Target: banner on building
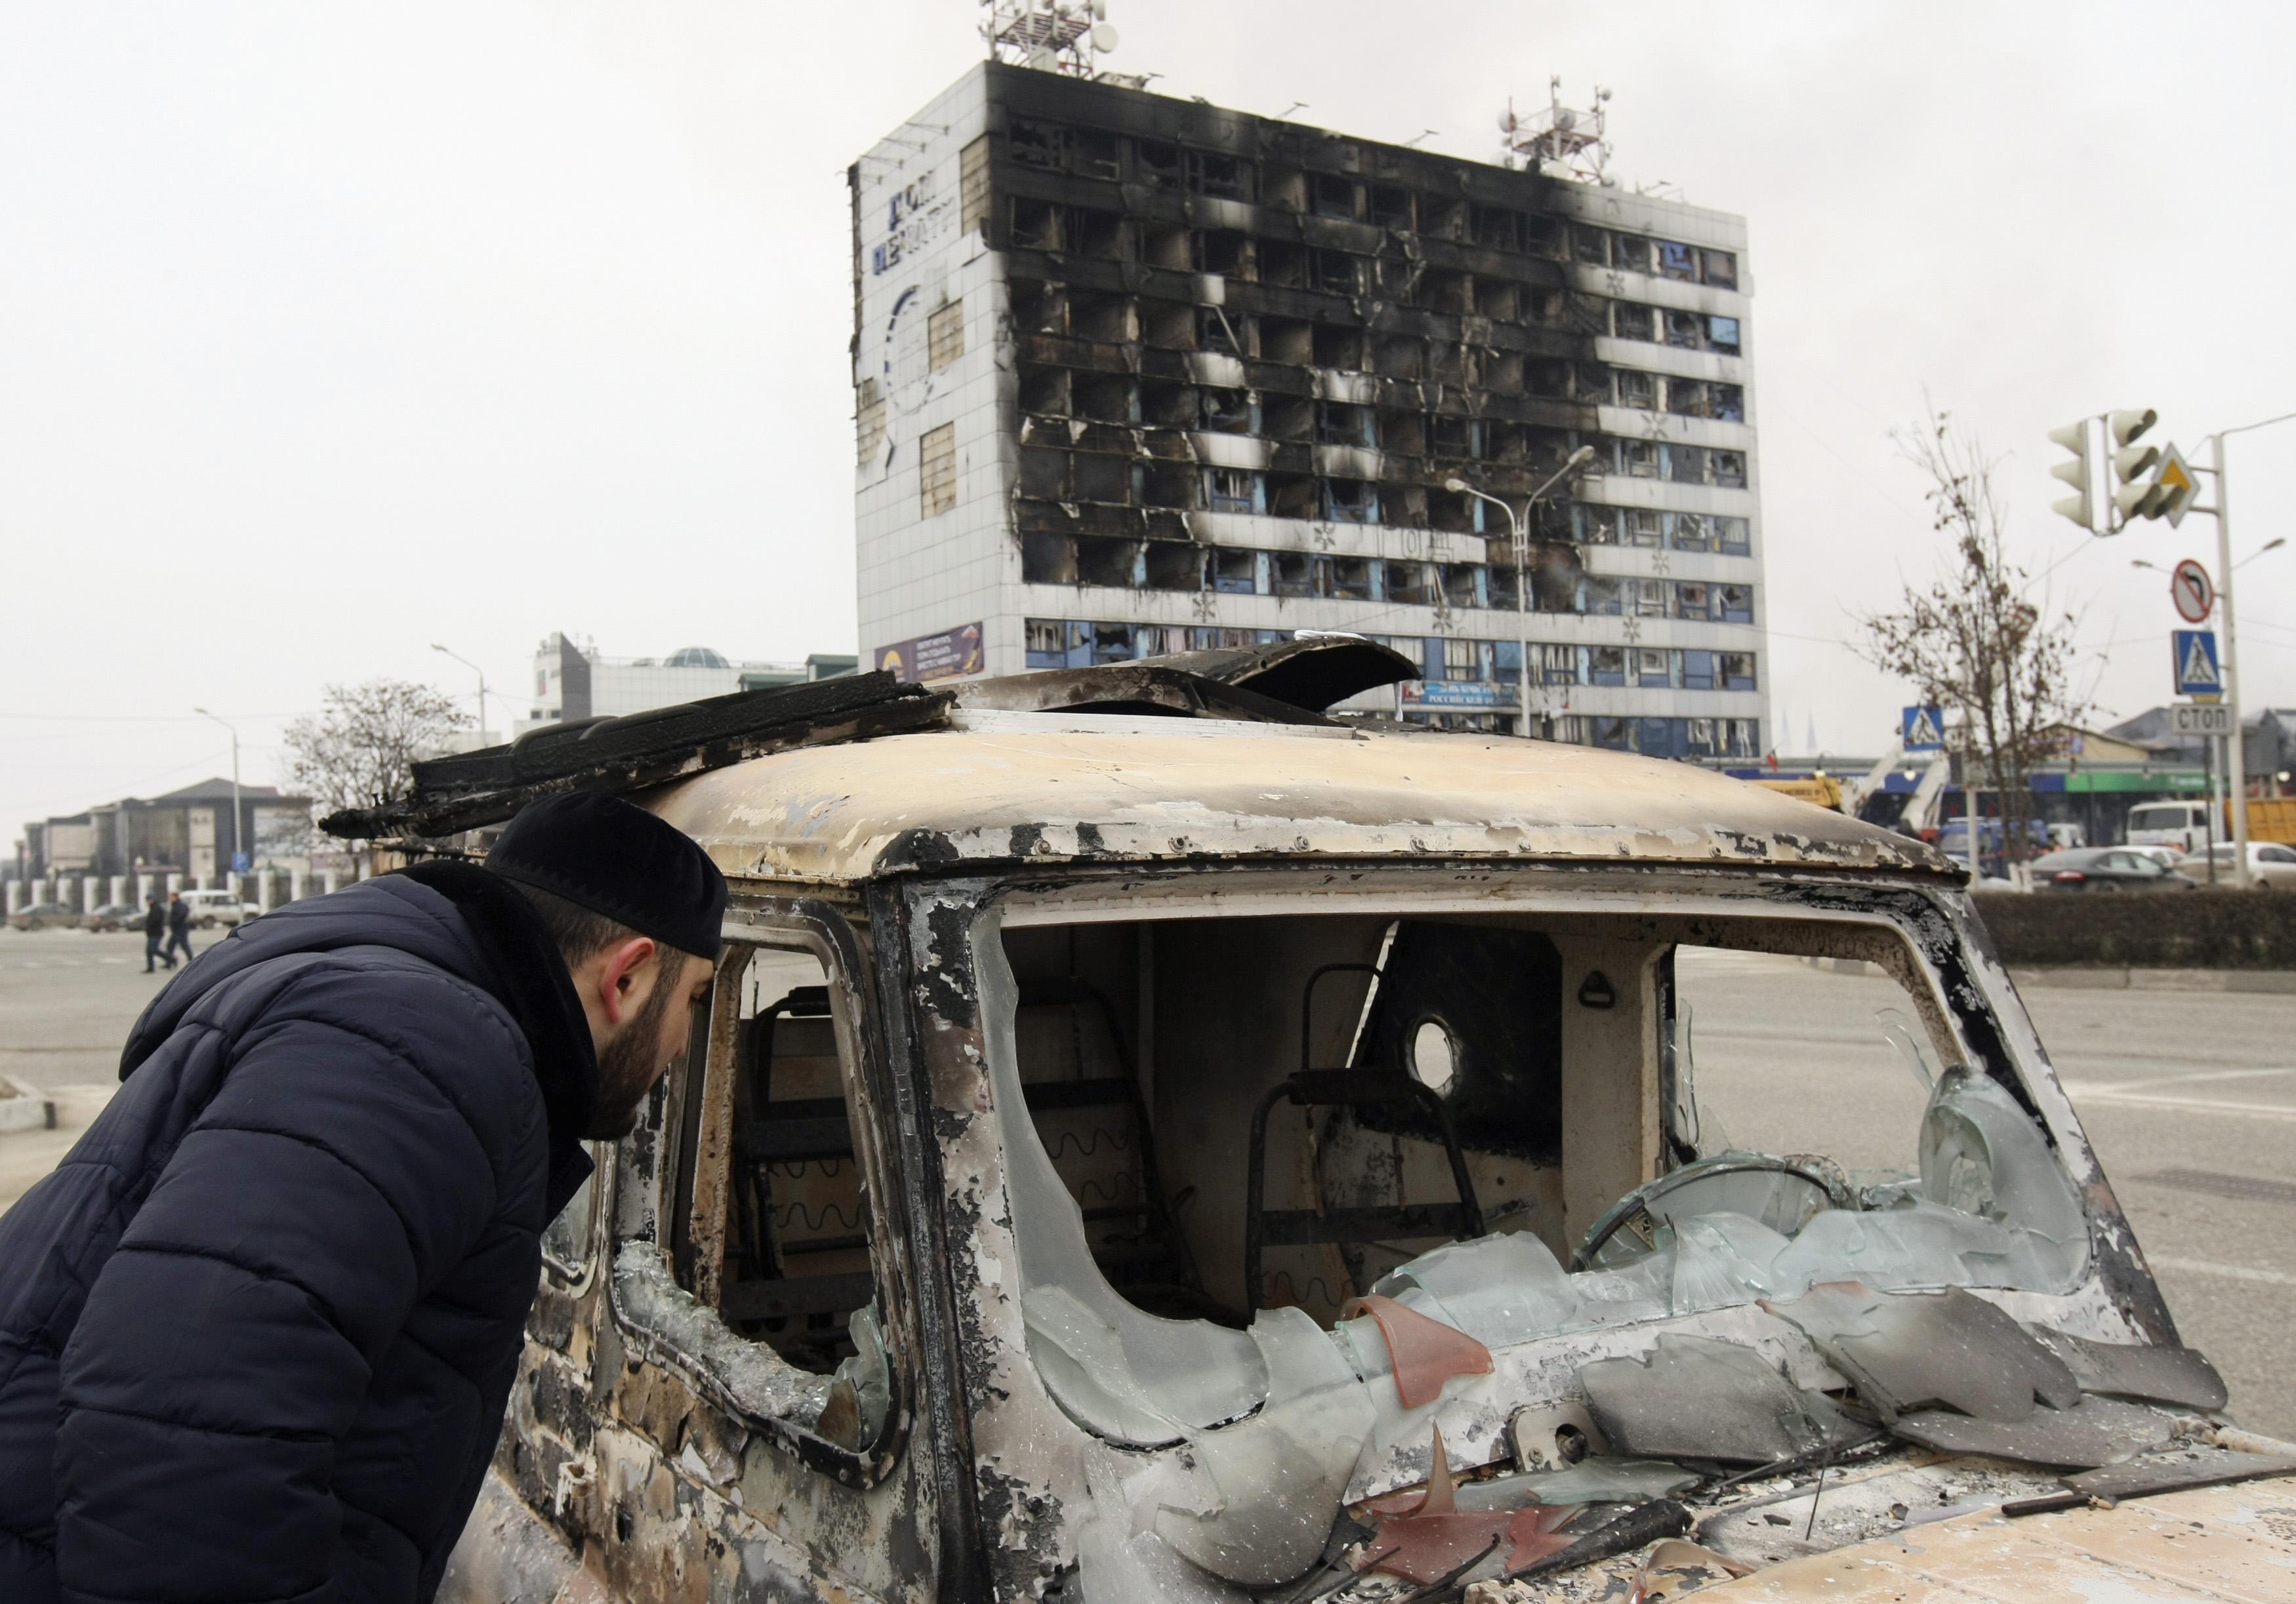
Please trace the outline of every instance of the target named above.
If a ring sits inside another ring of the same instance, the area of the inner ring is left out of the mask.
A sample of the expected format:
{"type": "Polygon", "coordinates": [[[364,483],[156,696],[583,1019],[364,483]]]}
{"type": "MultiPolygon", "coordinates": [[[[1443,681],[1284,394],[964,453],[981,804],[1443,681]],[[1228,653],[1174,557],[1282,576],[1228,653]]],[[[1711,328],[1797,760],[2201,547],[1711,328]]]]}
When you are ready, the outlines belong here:
{"type": "Polygon", "coordinates": [[[873,654],[873,667],[903,681],[922,683],[978,674],[983,670],[982,624],[976,622],[953,629],[914,638],[876,650],[873,654]]]}
{"type": "Polygon", "coordinates": [[[1402,688],[1402,701],[1406,704],[1437,708],[1511,708],[1516,704],[1515,687],[1486,682],[1448,681],[1406,682],[1402,688]]]}

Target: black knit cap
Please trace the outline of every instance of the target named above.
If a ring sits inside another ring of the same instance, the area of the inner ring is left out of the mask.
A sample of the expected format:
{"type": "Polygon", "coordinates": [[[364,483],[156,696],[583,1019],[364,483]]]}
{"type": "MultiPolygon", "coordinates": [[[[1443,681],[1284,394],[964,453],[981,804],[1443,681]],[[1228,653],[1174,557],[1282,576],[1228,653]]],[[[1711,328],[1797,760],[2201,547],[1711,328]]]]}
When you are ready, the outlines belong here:
{"type": "Polygon", "coordinates": [[[527,805],[500,834],[486,858],[486,867],[504,877],[550,893],[682,951],[709,959],[718,955],[729,892],[723,874],[696,842],[663,820],[617,797],[596,791],[577,791],[547,797],[527,805]]]}

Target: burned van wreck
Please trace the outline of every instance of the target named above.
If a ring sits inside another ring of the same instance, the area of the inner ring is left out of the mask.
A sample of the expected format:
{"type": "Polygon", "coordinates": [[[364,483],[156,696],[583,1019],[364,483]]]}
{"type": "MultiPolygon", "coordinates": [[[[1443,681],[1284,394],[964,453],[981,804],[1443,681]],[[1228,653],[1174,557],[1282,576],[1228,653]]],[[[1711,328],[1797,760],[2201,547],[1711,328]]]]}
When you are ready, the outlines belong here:
{"type": "Polygon", "coordinates": [[[758,692],[660,721],[425,768],[400,838],[478,827],[554,787],[618,783],[708,847],[736,888],[707,1023],[632,1136],[559,1222],[494,1475],[450,1575],[447,1598],[1157,1600],[1587,1599],[1696,1590],[1751,1597],[2030,1596],[2020,1576],[2150,1569],[2219,1598],[2291,1561],[2252,1511],[2296,1507],[2296,1450],[2238,1431],[2214,1371],[2185,1348],[1953,866],[1916,842],[1686,766],[1542,742],[1343,724],[1320,710],[1388,667],[1367,642],[1332,640],[970,683],[930,698],[884,679],[800,708],[758,692]],[[1821,1069],[1783,1062],[1764,1043],[1782,1008],[1830,1044],[1821,1069]]]}

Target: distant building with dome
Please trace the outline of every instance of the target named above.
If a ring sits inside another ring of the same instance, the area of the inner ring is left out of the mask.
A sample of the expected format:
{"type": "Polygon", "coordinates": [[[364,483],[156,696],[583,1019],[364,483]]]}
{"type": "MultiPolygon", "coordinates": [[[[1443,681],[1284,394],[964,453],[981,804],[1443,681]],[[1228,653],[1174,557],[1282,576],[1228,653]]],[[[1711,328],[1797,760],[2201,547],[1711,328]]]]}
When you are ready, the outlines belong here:
{"type": "Polygon", "coordinates": [[[798,662],[730,659],[712,647],[688,644],[660,657],[616,657],[601,654],[593,641],[554,631],[536,650],[530,713],[515,725],[517,733],[558,723],[622,716],[735,692],[840,676],[855,672],[858,659],[853,655],[815,653],[798,662]]]}

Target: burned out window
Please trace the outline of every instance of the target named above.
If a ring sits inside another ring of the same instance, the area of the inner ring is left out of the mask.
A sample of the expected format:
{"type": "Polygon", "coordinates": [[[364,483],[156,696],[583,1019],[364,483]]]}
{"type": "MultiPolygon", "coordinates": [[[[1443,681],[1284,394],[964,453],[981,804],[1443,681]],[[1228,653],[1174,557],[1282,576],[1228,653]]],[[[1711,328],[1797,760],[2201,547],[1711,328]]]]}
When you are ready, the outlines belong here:
{"type": "Polygon", "coordinates": [[[1656,548],[1661,542],[1662,515],[1655,510],[1635,508],[1620,510],[1620,543],[1628,545],[1656,548]]]}
{"type": "Polygon", "coordinates": [[[1182,163],[1178,147],[1167,142],[1140,140],[1134,146],[1136,171],[1140,181],[1153,187],[1179,189],[1182,180],[1182,163]]]}
{"type": "MultiPolygon", "coordinates": [[[[1723,652],[1718,654],[1718,669],[1721,681],[1721,688],[1733,691],[1752,691],[1758,689],[1756,671],[1755,654],[1749,652],[1723,652]]],[[[1746,749],[1752,749],[1750,739],[1746,749]]]]}
{"type": "Polygon", "coordinates": [[[1217,199],[1247,201],[1253,200],[1251,163],[1236,158],[1214,151],[1191,151],[1186,152],[1187,186],[1193,192],[1217,199]]]}
{"type": "Polygon", "coordinates": [[[1615,234],[1611,241],[1612,266],[1626,271],[1646,274],[1651,272],[1652,241],[1644,238],[1623,234],[1615,234]]]}
{"type": "Polygon", "coordinates": [[[1375,448],[1380,442],[1376,413],[1370,407],[1340,403],[1324,402],[1317,404],[1317,442],[1324,444],[1375,448]]]}
{"type": "MultiPolygon", "coordinates": [[[[1579,610],[1590,615],[1614,616],[1623,612],[1626,603],[1623,582],[1614,576],[1587,574],[1579,585],[1579,610]]],[[[1596,681],[1591,683],[1621,683],[1596,681]]]]}
{"type": "Polygon", "coordinates": [[[1618,339],[1647,342],[1655,340],[1655,309],[1640,304],[1622,301],[1611,303],[1612,332],[1618,339]]]}
{"type": "Polygon", "coordinates": [[[1324,481],[1324,513],[1327,521],[1373,524],[1380,521],[1377,487],[1370,482],[1353,479],[1333,479],[1324,481]]]}
{"type": "Polygon", "coordinates": [[[1390,559],[1384,562],[1384,600],[1402,605],[1433,605],[1438,593],[1432,564],[1419,561],[1390,559]]]}
{"type": "Polygon", "coordinates": [[[1614,544],[1620,541],[1620,509],[1605,505],[1578,503],[1573,509],[1578,537],[1583,544],[1614,544]]]}
{"type": "Polygon", "coordinates": [[[1625,648],[1604,646],[1587,647],[1587,683],[1595,686],[1622,686],[1626,683],[1627,651],[1625,648]]]}
{"type": "Polygon", "coordinates": [[[1616,403],[1621,406],[1642,410],[1653,410],[1657,405],[1658,380],[1654,374],[1628,369],[1615,370],[1616,403]]]}
{"type": "Polygon", "coordinates": [[[1071,130],[1059,125],[1014,119],[1008,127],[1008,149],[1015,164],[1060,171],[1067,168],[1071,130]]]}
{"type": "Polygon", "coordinates": [[[1484,572],[1483,584],[1487,605],[1494,609],[1520,610],[1521,593],[1517,569],[1509,561],[1489,565],[1484,572]]]}
{"type": "Polygon", "coordinates": [[[919,440],[921,516],[930,519],[952,511],[956,503],[957,469],[953,422],[926,430],[919,440]]]}
{"type": "Polygon", "coordinates": [[[1274,594],[1288,598],[1310,598],[1330,595],[1330,559],[1300,552],[1279,552],[1273,555],[1274,594]]]}
{"type": "MultiPolygon", "coordinates": [[[[686,1323],[668,1338],[752,1412],[777,1417],[799,1430],[849,1452],[882,1443],[891,1426],[894,1356],[884,1322],[880,1275],[891,1268],[874,1256],[874,1133],[840,978],[813,947],[742,944],[726,948],[693,1053],[665,1089],[665,1107],[676,1115],[660,1150],[677,1168],[667,1233],[669,1276],[711,1316],[707,1334],[686,1323]]],[[[661,1294],[636,1288],[631,1307],[641,1322],[661,1294]]]]}
{"type": "Polygon", "coordinates": [[[1257,471],[1219,468],[1202,469],[1204,506],[1214,512],[1255,514],[1266,511],[1264,475],[1257,471]]]}
{"type": "Polygon", "coordinates": [[[1352,297],[1360,292],[1359,259],[1347,252],[1324,248],[1312,248],[1308,254],[1310,283],[1313,288],[1332,293],[1352,297]]]}
{"type": "Polygon", "coordinates": [[[1707,319],[1700,315],[1669,310],[1663,314],[1665,343],[1669,346],[1693,349],[1701,348],[1705,342],[1707,319]]]}
{"type": "Polygon", "coordinates": [[[1709,386],[1710,405],[1708,415],[1718,421],[1738,422],[1745,421],[1744,393],[1742,386],[1716,383],[1709,386]]]}
{"type": "Polygon", "coordinates": [[[1752,586],[1746,585],[1735,584],[1714,586],[1715,615],[1725,621],[1734,623],[1752,623],[1752,586]]]}
{"type": "Polygon", "coordinates": [[[1709,416],[1708,387],[1701,381],[1676,378],[1667,381],[1667,411],[1675,415],[1694,417],[1709,416]]]}
{"type": "Polygon", "coordinates": [[[1618,471],[1633,478],[1655,479],[1660,477],[1662,448],[1658,441],[1622,439],[1616,442],[1616,466],[1618,471]]]}
{"type": "MultiPolygon", "coordinates": [[[[1706,620],[1715,617],[1713,588],[1703,582],[1679,582],[1674,587],[1675,616],[1685,619],[1706,620]]],[[[1710,684],[1702,688],[1711,688],[1710,684]]]]}
{"type": "Polygon", "coordinates": [[[1628,578],[1621,582],[1626,588],[1625,600],[1628,615],[1642,618],[1664,618],[1668,611],[1667,581],[1654,578],[1628,578]]]}
{"type": "Polygon", "coordinates": [[[1718,549],[1714,527],[1717,520],[1704,514],[1692,513],[1667,514],[1669,529],[1669,544],[1675,551],[1710,552],[1718,549]]]}
{"type": "Polygon", "coordinates": [[[1200,391],[1200,421],[1201,427],[1211,431],[1236,434],[1259,434],[1259,404],[1250,391],[1207,388],[1200,391]]]}
{"type": "Polygon", "coordinates": [[[1146,588],[1167,591],[1198,592],[1204,588],[1206,551],[1201,547],[1187,541],[1150,541],[1145,547],[1144,569],[1146,588]]]}
{"type": "Polygon", "coordinates": [[[1070,169],[1079,176],[1108,180],[1121,178],[1121,143],[1117,135],[1102,130],[1078,128],[1071,133],[1070,169]]]}
{"type": "Polygon", "coordinates": [[[1024,636],[1027,667],[1032,669],[1068,667],[1069,635],[1071,626],[1066,621],[1030,618],[1025,620],[1024,636]]]}
{"type": "Polygon", "coordinates": [[[1708,249],[1702,251],[1704,282],[1724,288],[1735,289],[1738,283],[1737,261],[1734,252],[1708,249]]]}
{"type": "Polygon", "coordinates": [[[1315,216],[1351,221],[1357,219],[1359,191],[1354,182],[1343,176],[1326,173],[1312,173],[1308,176],[1309,208],[1315,216]]]}
{"type": "Polygon", "coordinates": [[[1742,451],[1717,450],[1711,453],[1712,483],[1726,487],[1745,487],[1748,483],[1746,456],[1742,451]]]}
{"type": "Polygon", "coordinates": [[[1025,584],[1054,585],[1074,585],[1077,581],[1077,554],[1074,536],[1034,529],[1022,534],[1021,540],[1022,579],[1025,584]]]}
{"type": "Polygon", "coordinates": [[[1574,259],[1579,264],[1591,266],[1606,266],[1610,265],[1609,237],[1603,230],[1587,225],[1572,225],[1570,232],[1574,259]]]}
{"type": "Polygon", "coordinates": [[[1378,581],[1375,559],[1355,557],[1336,557],[1332,560],[1332,593],[1337,600],[1370,601],[1377,599],[1378,581]]]}
{"type": "Polygon", "coordinates": [[[1674,241],[1660,241],[1656,242],[1660,274],[1665,279],[1696,282],[1699,274],[1697,250],[1688,245],[1674,241]]]}
{"type": "Polygon", "coordinates": [[[1263,590],[1261,554],[1251,551],[1218,547],[1211,552],[1212,588],[1218,593],[1245,594],[1259,593],[1263,590]]]}
{"type": "Polygon", "coordinates": [[[1707,482],[1707,450],[1703,447],[1677,444],[1665,448],[1667,478],[1677,483],[1701,484],[1707,482]]]}

